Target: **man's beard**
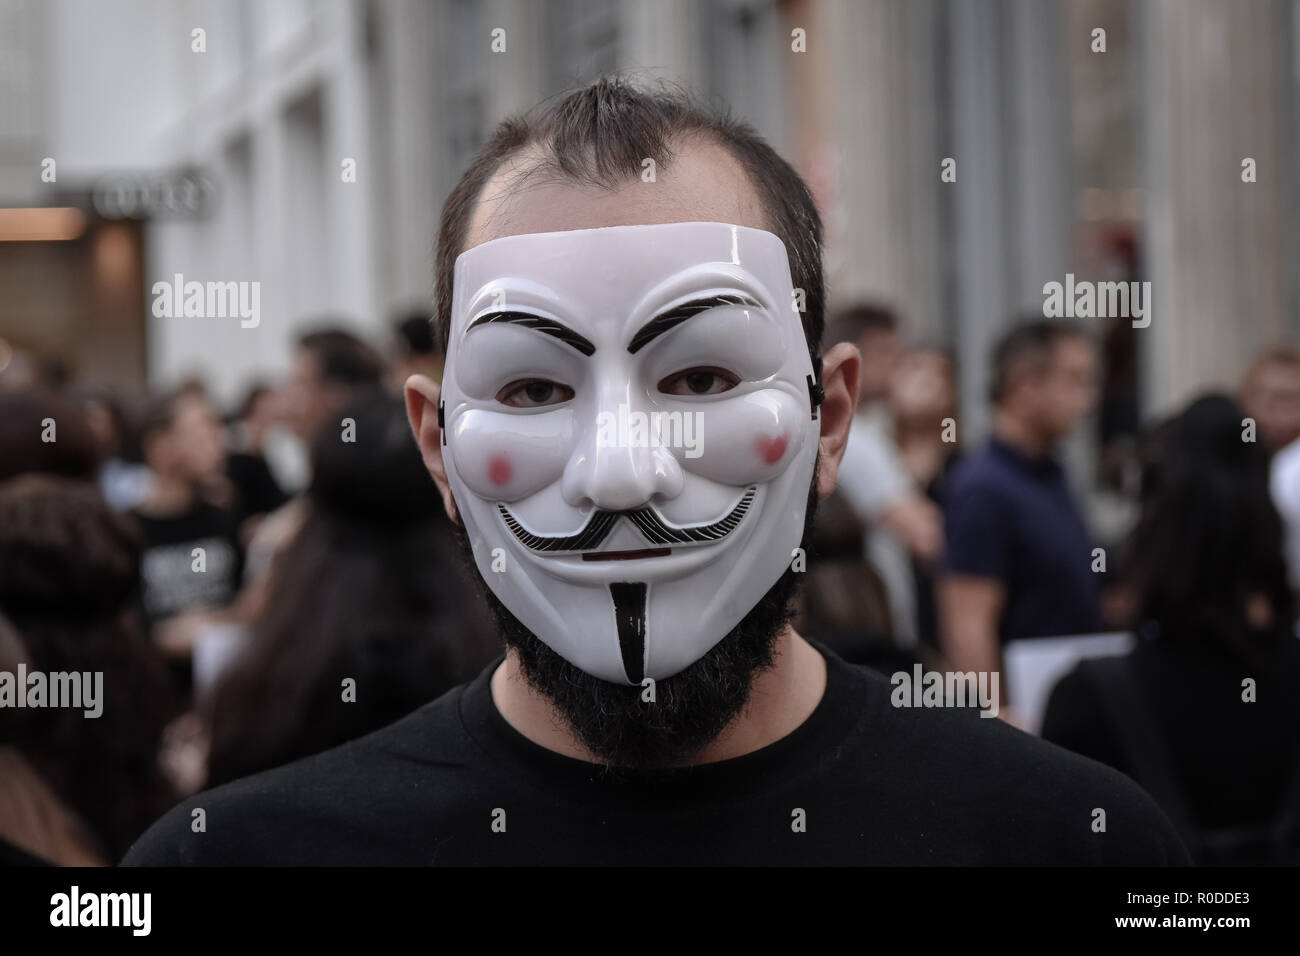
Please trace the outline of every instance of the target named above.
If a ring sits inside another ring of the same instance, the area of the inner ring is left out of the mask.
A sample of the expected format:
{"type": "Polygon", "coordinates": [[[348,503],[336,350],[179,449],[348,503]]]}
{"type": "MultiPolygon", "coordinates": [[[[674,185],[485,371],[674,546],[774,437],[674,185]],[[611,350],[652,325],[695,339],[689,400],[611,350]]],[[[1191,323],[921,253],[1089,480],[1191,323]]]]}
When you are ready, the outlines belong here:
{"type": "MultiPolygon", "coordinates": [[[[643,700],[643,687],[615,684],[590,675],[566,660],[525,627],[484,583],[481,575],[475,575],[507,645],[516,651],[524,677],[531,686],[551,701],[581,743],[608,768],[657,769],[688,764],[739,715],[749,699],[755,675],[772,665],[777,637],[792,616],[791,602],[798,588],[799,574],[788,566],[778,580],[730,631],[701,658],[677,674],[654,682],[654,702],[643,700]]],[[[816,505],[818,459],[809,489],[801,547],[803,555],[809,556],[816,505]]],[[[472,551],[460,520],[453,522],[455,537],[472,564],[472,551]]]]}

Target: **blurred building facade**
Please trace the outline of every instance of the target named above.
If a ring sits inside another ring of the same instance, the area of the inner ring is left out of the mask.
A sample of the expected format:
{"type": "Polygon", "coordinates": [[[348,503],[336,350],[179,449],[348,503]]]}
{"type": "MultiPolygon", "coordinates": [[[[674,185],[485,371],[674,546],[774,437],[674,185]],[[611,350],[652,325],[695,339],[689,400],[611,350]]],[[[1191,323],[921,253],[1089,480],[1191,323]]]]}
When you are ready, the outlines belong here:
{"type": "MultiPolygon", "coordinates": [[[[95,376],[169,381],[197,372],[225,399],[265,372],[283,370],[297,332],[330,316],[376,336],[396,310],[431,307],[433,241],[441,202],[472,153],[499,118],[609,69],[645,71],[725,101],[795,163],[812,186],[826,219],[828,275],[832,305],[868,298],[897,305],[911,337],[949,344],[959,356],[964,440],[979,436],[987,422],[988,357],[993,341],[1013,316],[1042,313],[1044,282],[1077,278],[1152,280],[1155,311],[1146,329],[1089,319],[1108,337],[1115,421],[1166,408],[1201,387],[1232,384],[1255,349],[1296,334],[1296,0],[1048,0],[139,0],[0,0],[4,69],[0,76],[0,204],[39,207],[80,200],[92,207],[81,260],[87,288],[114,253],[139,317],[118,336],[73,324],[63,334],[104,344],[67,350],[95,376]],[[184,280],[260,282],[260,323],[151,315],[152,284],[184,280]],[[100,209],[118,182],[188,182],[192,175],[214,184],[214,200],[181,214],[100,209]],[[44,157],[58,161],[58,184],[41,182],[39,166],[44,157]],[[126,230],[115,253],[94,249],[113,229],[126,230]],[[1246,157],[1255,160],[1255,182],[1240,178],[1246,157]],[[941,177],[947,159],[956,182],[941,177]]],[[[30,289],[3,309],[3,335],[46,349],[59,347],[30,289]]],[[[13,250],[0,249],[0,282],[15,287],[13,250]]],[[[95,294],[88,292],[58,308],[95,310],[95,294]]]]}

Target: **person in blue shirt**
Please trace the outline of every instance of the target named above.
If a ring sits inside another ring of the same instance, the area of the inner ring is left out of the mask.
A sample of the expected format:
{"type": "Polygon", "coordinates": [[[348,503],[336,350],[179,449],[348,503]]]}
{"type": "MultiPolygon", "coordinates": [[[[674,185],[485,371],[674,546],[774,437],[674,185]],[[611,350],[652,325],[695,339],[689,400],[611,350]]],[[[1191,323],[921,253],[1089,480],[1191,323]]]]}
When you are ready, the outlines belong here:
{"type": "Polygon", "coordinates": [[[1079,327],[1040,319],[1007,332],[995,351],[993,397],[996,410],[992,434],[985,445],[954,470],[945,502],[945,554],[939,594],[943,648],[957,671],[1001,671],[1003,644],[1014,639],[1095,632],[1101,628],[1100,583],[1092,569],[1094,545],[1055,449],[1090,410],[1096,398],[1094,348],[1079,327]]]}

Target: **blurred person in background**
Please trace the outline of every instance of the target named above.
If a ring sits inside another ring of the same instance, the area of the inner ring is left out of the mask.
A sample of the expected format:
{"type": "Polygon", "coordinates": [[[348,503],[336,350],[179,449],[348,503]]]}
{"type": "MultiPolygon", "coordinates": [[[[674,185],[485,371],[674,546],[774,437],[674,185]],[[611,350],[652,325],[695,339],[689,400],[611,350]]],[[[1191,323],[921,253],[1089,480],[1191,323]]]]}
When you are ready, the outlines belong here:
{"type": "Polygon", "coordinates": [[[1139,645],[1127,656],[1082,662],[1056,685],[1049,700],[1042,732],[1044,738],[1121,770],[1147,789],[1178,828],[1195,861],[1205,864],[1300,863],[1300,697],[1300,645],[1292,632],[1293,605],[1282,554],[1283,527],[1268,495],[1268,456],[1264,446],[1242,440],[1243,410],[1224,395],[1197,399],[1155,436],[1160,457],[1145,477],[1141,515],[1133,536],[1133,581],[1139,612],[1139,645]]]}
{"type": "Polygon", "coordinates": [[[90,390],[83,395],[82,402],[87,422],[94,433],[99,449],[100,464],[98,483],[108,503],[118,511],[128,511],[142,504],[154,492],[152,471],[141,461],[137,440],[118,402],[106,393],[90,390]]]}
{"type": "Polygon", "coordinates": [[[836,315],[832,322],[836,335],[856,344],[862,356],[858,413],[865,419],[884,418],[892,377],[903,352],[899,329],[899,320],[895,312],[887,306],[871,303],[861,303],[846,308],[836,315]]]}
{"type": "Polygon", "coordinates": [[[284,402],[279,393],[265,384],[257,383],[250,388],[228,426],[229,446],[227,470],[236,492],[236,518],[240,541],[246,543],[250,540],[261,518],[282,506],[288,499],[268,463],[265,452],[268,433],[283,417],[284,402]]]}
{"type": "Polygon", "coordinates": [[[8,392],[27,392],[49,386],[43,377],[40,364],[31,353],[23,349],[16,349],[0,337],[0,394],[8,392]]]}
{"type": "MultiPolygon", "coordinates": [[[[309,447],[322,429],[330,428],[341,434],[341,408],[361,394],[383,387],[385,364],[378,352],[355,335],[338,327],[320,327],[304,334],[299,338],[289,381],[284,394],[286,420],[302,447],[309,447]]],[[[260,521],[248,544],[245,578],[247,592],[243,599],[243,612],[249,620],[259,615],[264,593],[265,577],[275,556],[293,537],[305,516],[301,496],[295,496],[260,521]]]]}
{"type": "Polygon", "coordinates": [[[5,736],[68,812],[51,805],[48,822],[65,829],[53,835],[60,862],[115,862],[138,834],[176,798],[157,759],[164,726],[174,709],[165,666],[140,629],[137,604],[141,553],[138,531],[126,516],[113,512],[90,481],[44,475],[27,475],[0,484],[0,609],[18,634],[28,668],[48,675],[61,672],[102,673],[98,717],[88,720],[82,707],[41,707],[5,712],[5,736]]]}
{"type": "Polygon", "coordinates": [[[306,517],[296,537],[276,559],[269,581],[266,608],[252,628],[247,652],[216,687],[210,714],[212,733],[209,784],[217,784],[314,754],[387,725],[478,673],[498,651],[485,607],[473,595],[474,585],[455,551],[450,522],[411,437],[402,400],[376,391],[343,408],[342,414],[356,421],[355,442],[342,441],[332,429],[319,430],[312,447],[313,482],[305,497],[306,517]],[[355,681],[353,695],[345,691],[346,680],[355,681]]]}
{"type": "Polygon", "coordinates": [[[864,369],[857,413],[854,418],[840,474],[839,489],[865,528],[867,555],[888,587],[895,642],[909,648],[917,641],[917,617],[911,577],[912,557],[924,565],[936,560],[942,543],[941,513],[924,495],[902,461],[894,436],[894,421],[889,402],[892,377],[903,354],[897,331],[898,319],[886,306],[862,304],[841,311],[827,327],[828,343],[849,342],[857,346],[863,355],[864,369]]]}
{"type": "MultiPolygon", "coordinates": [[[[68,866],[103,866],[107,861],[99,855],[98,842],[75,812],[64,803],[35,769],[18,745],[21,738],[18,728],[20,722],[12,712],[6,712],[0,723],[0,866],[39,866],[52,864],[68,866]]],[[[31,667],[30,657],[12,625],[0,614],[0,674],[18,675],[20,666],[31,667]]]]}
{"type": "Polygon", "coordinates": [[[834,492],[819,505],[815,518],[810,559],[798,605],[797,630],[822,642],[850,663],[871,667],[885,674],[912,667],[913,660],[910,653],[895,646],[888,593],[875,568],[866,560],[863,528],[843,495],[834,492]]]}
{"type": "Polygon", "coordinates": [[[145,619],[155,641],[172,659],[178,689],[187,693],[190,687],[190,659],[200,633],[234,598],[239,588],[242,554],[234,510],[226,503],[214,503],[212,490],[229,487],[226,477],[226,456],[222,426],[205,394],[190,384],[151,399],[141,419],[140,432],[144,459],[155,477],[151,495],[131,513],[140,526],[144,544],[141,599],[145,619]]]}
{"type": "Polygon", "coordinates": [[[1290,346],[1280,346],[1263,352],[1255,359],[1243,379],[1240,398],[1245,415],[1255,420],[1257,429],[1257,440],[1262,443],[1269,454],[1273,455],[1300,437],[1300,350],[1290,346]]]}
{"type": "Polygon", "coordinates": [[[0,392],[0,480],[28,473],[44,473],[94,481],[100,465],[100,448],[94,432],[81,405],[63,396],[44,390],[0,392]]]}
{"type": "Polygon", "coordinates": [[[340,328],[321,328],[301,335],[293,360],[290,380],[286,392],[289,419],[295,431],[304,442],[311,443],[321,428],[330,425],[337,427],[341,408],[361,392],[382,386],[385,366],[382,358],[374,349],[356,336],[340,328]]]}
{"type": "Polygon", "coordinates": [[[426,312],[414,312],[398,320],[394,326],[395,357],[388,378],[389,388],[396,394],[400,394],[406,380],[413,374],[422,374],[439,383],[442,377],[444,357],[436,337],[432,317],[426,312]]]}
{"type": "MultiPolygon", "coordinates": [[[[984,446],[959,464],[948,482],[945,506],[946,550],[938,597],[943,650],[957,671],[1001,672],[1003,644],[1011,640],[1044,636],[1095,633],[1101,629],[1100,586],[1092,568],[1092,538],[1055,450],[1092,408],[1096,396],[1094,348],[1078,327],[1037,319],[1005,333],[995,351],[993,395],[996,410],[992,434],[984,446]]],[[[1004,709],[1004,716],[1015,722],[1017,716],[1004,709]]]]}
{"type": "Polygon", "coordinates": [[[1272,456],[1270,489],[1273,500],[1284,522],[1285,534],[1285,552],[1292,589],[1300,593],[1300,351],[1286,345],[1265,352],[1254,362],[1243,381],[1242,394],[1244,413],[1255,420],[1258,440],[1272,456]]]}
{"type": "MultiPolygon", "coordinates": [[[[941,511],[947,482],[959,458],[956,423],[957,395],[954,364],[951,356],[943,349],[923,346],[905,350],[891,378],[889,400],[893,423],[893,435],[900,461],[917,488],[941,511]]],[[[882,546],[892,547],[895,553],[906,561],[905,572],[899,579],[904,595],[898,602],[913,608],[917,640],[920,645],[933,650],[938,648],[938,627],[934,591],[934,564],[908,552],[900,540],[888,533],[880,536],[882,546]]]]}

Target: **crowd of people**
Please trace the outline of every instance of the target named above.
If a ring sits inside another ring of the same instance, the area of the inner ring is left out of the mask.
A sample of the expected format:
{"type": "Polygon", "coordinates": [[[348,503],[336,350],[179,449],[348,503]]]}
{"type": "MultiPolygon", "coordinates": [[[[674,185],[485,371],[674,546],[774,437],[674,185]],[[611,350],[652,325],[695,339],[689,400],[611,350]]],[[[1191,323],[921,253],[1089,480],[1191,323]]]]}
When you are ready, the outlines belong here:
{"type": "Polygon", "coordinates": [[[1117,540],[1096,537],[1083,497],[1067,477],[1060,451],[1080,430],[1097,400],[1095,345],[1079,326],[1040,320],[1018,323],[1000,340],[991,365],[992,430],[986,441],[972,449],[957,440],[953,360],[930,345],[903,347],[895,314],[875,305],[844,311],[827,334],[864,350],[861,404],[835,496],[825,511],[856,522],[823,538],[828,561],[813,573],[812,593],[823,617],[811,627],[846,657],[887,670],[919,661],[939,669],[1002,673],[1002,717],[1065,747],[1114,767],[1141,783],[1176,825],[1194,860],[1207,863],[1300,863],[1300,702],[1291,690],[1300,678],[1300,642],[1296,641],[1295,590],[1300,584],[1300,352],[1288,346],[1267,350],[1253,363],[1236,394],[1207,393],[1147,428],[1133,450],[1139,481],[1133,526],[1117,540]],[[1137,639],[1128,655],[1081,660],[1053,686],[1040,726],[1031,726],[1006,675],[1004,652],[1010,642],[1127,631],[1137,639]],[[841,593],[832,601],[819,577],[841,593]]]}
{"type": "MultiPolygon", "coordinates": [[[[66,710],[6,711],[0,730],[0,841],[10,859],[112,864],[165,809],[201,789],[287,763],[377,730],[477,674],[501,649],[471,571],[454,549],[453,528],[412,439],[398,389],[413,371],[439,378],[442,360],[428,317],[414,316],[394,325],[396,347],[379,348],[332,324],[302,335],[285,382],[257,383],[227,416],[196,379],[131,404],[72,382],[0,377],[0,670],[104,672],[107,703],[96,721],[66,710]]],[[[831,318],[826,346],[849,341],[861,349],[860,403],[834,494],[821,505],[797,617],[801,630],[847,659],[889,673],[919,662],[939,670],[1004,672],[1008,642],[1125,630],[1138,638],[1127,656],[1079,662],[1053,689],[1041,727],[1026,726],[1013,684],[1001,682],[1003,718],[1130,775],[1155,797],[1200,862],[1294,861],[1300,835],[1300,706],[1291,690],[1300,680],[1293,591],[1300,585],[1300,352],[1281,348],[1259,356],[1237,395],[1208,394],[1148,429],[1134,449],[1141,475],[1134,525],[1125,539],[1099,541],[1058,453],[1096,402],[1095,346],[1079,326],[1038,320],[1014,325],[992,356],[992,434],[971,445],[958,424],[956,362],[944,348],[905,342],[899,317],[880,305],[856,305],[831,318]]]]}
{"type": "Polygon", "coordinates": [[[412,440],[397,387],[413,371],[437,374],[441,366],[426,316],[398,322],[392,346],[378,349],[340,327],[324,326],[301,336],[285,383],[255,385],[231,415],[223,417],[202,384],[191,380],[131,404],[66,382],[0,379],[0,670],[103,674],[105,700],[95,720],[67,708],[4,710],[0,733],[0,838],[7,855],[64,864],[115,864],[144,829],[180,799],[203,788],[316,753],[384,726],[478,673],[499,650],[469,573],[454,553],[450,523],[412,440]],[[296,447],[306,450],[308,479],[294,466],[296,447]]]}

